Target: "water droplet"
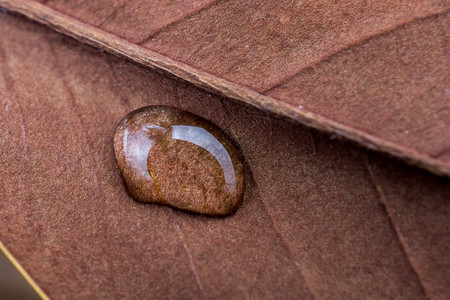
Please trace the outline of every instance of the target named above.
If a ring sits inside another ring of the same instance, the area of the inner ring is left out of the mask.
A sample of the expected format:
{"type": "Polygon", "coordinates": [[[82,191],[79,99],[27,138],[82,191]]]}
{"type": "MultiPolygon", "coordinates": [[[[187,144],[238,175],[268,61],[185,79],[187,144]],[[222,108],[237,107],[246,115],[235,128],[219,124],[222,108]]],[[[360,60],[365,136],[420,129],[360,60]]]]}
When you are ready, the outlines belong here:
{"type": "Polygon", "coordinates": [[[137,201],[162,204],[188,211],[204,214],[221,216],[233,213],[241,203],[244,190],[244,171],[241,155],[234,143],[226,136],[222,130],[210,122],[198,116],[182,110],[165,106],[149,106],[131,112],[118,123],[114,137],[114,148],[117,161],[129,195],[137,201]]]}

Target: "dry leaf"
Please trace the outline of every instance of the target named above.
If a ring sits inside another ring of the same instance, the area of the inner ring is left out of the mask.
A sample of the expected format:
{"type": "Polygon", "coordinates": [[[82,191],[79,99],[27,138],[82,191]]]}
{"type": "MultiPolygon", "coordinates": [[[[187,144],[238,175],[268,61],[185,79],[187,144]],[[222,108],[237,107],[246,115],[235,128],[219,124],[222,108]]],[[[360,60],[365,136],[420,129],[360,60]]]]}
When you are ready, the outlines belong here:
{"type": "Polygon", "coordinates": [[[85,42],[132,59],[138,63],[160,69],[215,92],[288,117],[313,127],[341,135],[370,147],[390,153],[438,174],[450,175],[450,137],[448,89],[449,80],[448,59],[446,52],[449,2],[444,0],[408,1],[247,1],[176,1],[107,1],[51,0],[37,2],[29,0],[1,0],[0,5],[25,15],[85,42]]]}
{"type": "Polygon", "coordinates": [[[413,168],[376,153],[370,153],[348,142],[332,138],[290,120],[276,118],[270,113],[207,92],[83,45],[23,19],[6,14],[0,17],[0,87],[1,168],[0,239],[47,295],[53,298],[245,298],[365,298],[446,299],[450,295],[449,212],[450,186],[448,180],[413,168]],[[187,214],[165,207],[137,203],[127,196],[114,159],[112,137],[116,123],[129,111],[150,104],[163,104],[182,108],[212,121],[225,130],[241,147],[246,164],[248,182],[242,206],[232,217],[212,218],[187,214]]]}

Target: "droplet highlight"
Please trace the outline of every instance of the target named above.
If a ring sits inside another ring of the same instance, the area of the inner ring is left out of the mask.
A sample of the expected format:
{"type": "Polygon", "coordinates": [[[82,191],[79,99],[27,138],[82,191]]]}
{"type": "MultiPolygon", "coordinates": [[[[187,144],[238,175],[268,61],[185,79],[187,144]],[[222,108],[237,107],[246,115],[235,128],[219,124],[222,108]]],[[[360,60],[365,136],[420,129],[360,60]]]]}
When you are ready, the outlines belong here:
{"type": "Polygon", "coordinates": [[[233,213],[238,208],[242,201],[244,190],[244,169],[241,155],[236,145],[219,127],[208,121],[191,113],[176,108],[165,106],[149,106],[134,111],[125,116],[117,125],[114,137],[114,147],[116,159],[129,195],[138,202],[163,204],[186,211],[215,216],[225,216],[233,213]]]}

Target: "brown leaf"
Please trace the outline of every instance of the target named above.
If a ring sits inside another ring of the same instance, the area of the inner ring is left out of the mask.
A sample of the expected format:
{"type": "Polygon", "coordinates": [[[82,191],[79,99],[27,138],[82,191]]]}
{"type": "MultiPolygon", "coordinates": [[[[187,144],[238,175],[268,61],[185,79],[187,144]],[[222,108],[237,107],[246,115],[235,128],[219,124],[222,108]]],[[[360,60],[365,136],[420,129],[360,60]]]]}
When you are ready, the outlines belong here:
{"type": "Polygon", "coordinates": [[[366,298],[445,299],[450,295],[448,246],[450,221],[448,208],[450,196],[448,180],[405,166],[397,161],[356,147],[348,142],[334,139],[289,120],[276,118],[272,114],[220,97],[77,43],[40,26],[7,14],[0,17],[0,128],[1,167],[0,239],[47,295],[53,298],[276,298],[366,298]],[[150,104],[172,105],[192,112],[217,124],[240,145],[246,164],[248,182],[242,206],[232,217],[212,218],[182,213],[165,207],[137,203],[127,196],[114,159],[112,137],[116,123],[129,111],[150,104]]]}
{"type": "Polygon", "coordinates": [[[442,0],[412,1],[250,1],[181,1],[174,5],[172,1],[107,1],[47,0],[44,5],[30,0],[0,0],[0,5],[25,15],[85,42],[129,58],[141,64],[163,70],[212,91],[291,118],[309,126],[341,135],[370,147],[390,153],[438,174],[450,175],[448,83],[448,57],[446,49],[449,3],[442,0]]]}

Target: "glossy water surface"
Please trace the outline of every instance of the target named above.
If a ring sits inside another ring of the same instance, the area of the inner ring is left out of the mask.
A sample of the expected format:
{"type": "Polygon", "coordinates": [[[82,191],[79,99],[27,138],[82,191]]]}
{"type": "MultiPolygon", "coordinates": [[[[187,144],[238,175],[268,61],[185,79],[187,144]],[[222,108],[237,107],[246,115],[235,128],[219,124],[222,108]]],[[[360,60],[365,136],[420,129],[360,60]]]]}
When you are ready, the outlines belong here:
{"type": "Polygon", "coordinates": [[[164,204],[180,209],[203,214],[214,215],[227,215],[233,213],[241,203],[244,189],[244,173],[242,159],[236,146],[218,127],[206,120],[183,110],[165,106],[149,106],[131,112],[121,120],[117,126],[114,138],[114,147],[116,158],[128,192],[136,201],[164,204]]]}

